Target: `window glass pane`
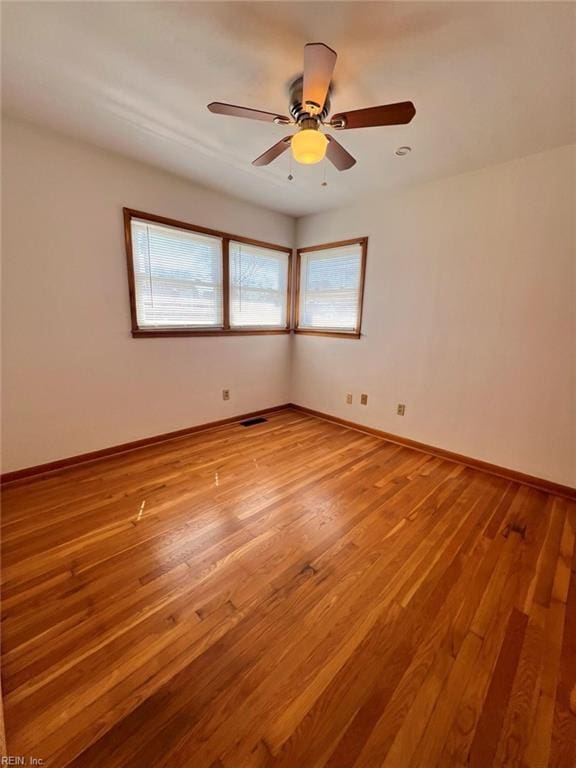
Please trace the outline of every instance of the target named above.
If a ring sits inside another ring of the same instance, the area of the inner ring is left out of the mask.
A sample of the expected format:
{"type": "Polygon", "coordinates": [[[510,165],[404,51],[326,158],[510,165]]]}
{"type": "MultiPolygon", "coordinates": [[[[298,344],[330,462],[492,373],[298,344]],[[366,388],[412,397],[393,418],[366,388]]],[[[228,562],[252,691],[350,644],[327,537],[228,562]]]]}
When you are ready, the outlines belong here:
{"type": "Polygon", "coordinates": [[[136,219],[131,220],[137,316],[139,327],[161,328],[166,327],[220,327],[223,323],[222,242],[219,238],[136,219]]]}
{"type": "Polygon", "coordinates": [[[362,261],[362,243],[302,253],[300,259],[299,327],[314,329],[354,331],[358,330],[362,261]]]}
{"type": "Polygon", "coordinates": [[[289,253],[234,241],[230,241],[229,249],[230,257],[230,322],[232,327],[257,327],[284,328],[287,324],[287,290],[289,253]]]}

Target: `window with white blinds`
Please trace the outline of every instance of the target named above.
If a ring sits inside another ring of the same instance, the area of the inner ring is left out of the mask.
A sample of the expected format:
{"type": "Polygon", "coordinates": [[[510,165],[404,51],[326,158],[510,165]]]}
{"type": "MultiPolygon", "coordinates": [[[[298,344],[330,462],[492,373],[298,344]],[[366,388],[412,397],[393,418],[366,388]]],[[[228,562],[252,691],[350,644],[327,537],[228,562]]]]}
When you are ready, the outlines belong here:
{"type": "Polygon", "coordinates": [[[287,328],[288,314],[287,304],[289,256],[288,252],[251,245],[242,242],[230,241],[229,246],[230,319],[230,327],[263,328],[287,328]]]}
{"type": "Polygon", "coordinates": [[[187,230],[132,218],[131,223],[132,250],[135,298],[138,327],[144,329],[181,328],[220,328],[223,323],[222,239],[187,230]]]}
{"type": "Polygon", "coordinates": [[[257,241],[131,209],[124,208],[124,215],[132,329],[133,337],[278,333],[289,333],[290,312],[291,249],[278,245],[257,241]]]}
{"type": "Polygon", "coordinates": [[[299,282],[298,329],[314,331],[328,331],[347,333],[360,333],[361,307],[366,243],[365,239],[344,244],[328,245],[318,249],[304,250],[299,253],[299,282]]]}

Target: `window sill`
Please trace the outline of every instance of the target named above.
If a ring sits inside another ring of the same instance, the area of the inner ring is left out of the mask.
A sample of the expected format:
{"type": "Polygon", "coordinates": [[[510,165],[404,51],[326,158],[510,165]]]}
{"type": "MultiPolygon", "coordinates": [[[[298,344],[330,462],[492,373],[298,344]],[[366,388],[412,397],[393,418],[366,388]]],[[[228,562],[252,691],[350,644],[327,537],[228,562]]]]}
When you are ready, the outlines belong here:
{"type": "Polygon", "coordinates": [[[303,329],[294,329],[294,333],[304,335],[319,336],[340,338],[357,339],[361,339],[361,333],[359,332],[338,331],[303,329]]]}
{"type": "Polygon", "coordinates": [[[251,328],[233,329],[206,329],[173,328],[169,329],[135,329],[131,332],[133,338],[180,337],[207,337],[230,336],[275,335],[280,335],[293,333],[303,335],[353,339],[361,339],[361,333],[357,332],[283,328],[279,329],[270,328],[262,329],[251,328]]]}
{"type": "Polygon", "coordinates": [[[170,329],[132,329],[132,338],[176,337],[205,337],[228,336],[257,335],[272,335],[289,334],[292,330],[287,328],[279,329],[274,329],[270,328],[264,329],[205,329],[174,328],[170,329]]]}

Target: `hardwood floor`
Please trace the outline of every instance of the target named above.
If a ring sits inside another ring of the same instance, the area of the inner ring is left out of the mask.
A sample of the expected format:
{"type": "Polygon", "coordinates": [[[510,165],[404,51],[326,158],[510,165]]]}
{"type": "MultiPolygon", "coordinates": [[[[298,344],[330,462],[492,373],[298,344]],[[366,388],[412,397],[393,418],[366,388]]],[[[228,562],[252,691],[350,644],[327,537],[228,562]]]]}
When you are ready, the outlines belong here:
{"type": "Polygon", "coordinates": [[[527,768],[574,768],[576,757],[576,503],[292,411],[278,411],[264,424],[249,428],[232,425],[6,487],[3,498],[3,605],[2,668],[9,753],[45,759],[44,765],[110,768],[406,768],[520,766],[527,768]]]}

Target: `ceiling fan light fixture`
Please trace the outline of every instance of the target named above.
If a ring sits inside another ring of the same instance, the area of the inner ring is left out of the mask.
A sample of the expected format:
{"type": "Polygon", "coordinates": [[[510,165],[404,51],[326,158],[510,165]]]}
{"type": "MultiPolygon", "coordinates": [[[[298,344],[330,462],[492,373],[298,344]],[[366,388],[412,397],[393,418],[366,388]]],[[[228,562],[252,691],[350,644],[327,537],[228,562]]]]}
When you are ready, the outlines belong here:
{"type": "Polygon", "coordinates": [[[308,165],[318,163],[325,157],[328,141],[325,135],[315,128],[304,128],[294,135],[291,141],[291,146],[293,158],[299,163],[308,165]]]}

